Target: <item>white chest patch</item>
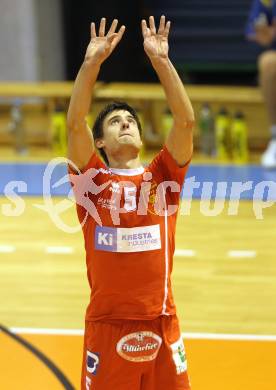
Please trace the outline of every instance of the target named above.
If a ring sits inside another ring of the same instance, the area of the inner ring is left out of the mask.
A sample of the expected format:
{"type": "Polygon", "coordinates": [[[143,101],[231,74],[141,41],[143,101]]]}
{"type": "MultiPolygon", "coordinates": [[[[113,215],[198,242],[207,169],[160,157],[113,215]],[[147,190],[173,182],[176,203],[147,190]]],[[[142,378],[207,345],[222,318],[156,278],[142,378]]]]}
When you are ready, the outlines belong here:
{"type": "Polygon", "coordinates": [[[116,228],[96,226],[95,233],[95,249],[97,250],[115,252],[135,252],[156,250],[161,248],[160,229],[160,225],[152,225],[148,226],[144,226],[131,228],[116,228]]]}

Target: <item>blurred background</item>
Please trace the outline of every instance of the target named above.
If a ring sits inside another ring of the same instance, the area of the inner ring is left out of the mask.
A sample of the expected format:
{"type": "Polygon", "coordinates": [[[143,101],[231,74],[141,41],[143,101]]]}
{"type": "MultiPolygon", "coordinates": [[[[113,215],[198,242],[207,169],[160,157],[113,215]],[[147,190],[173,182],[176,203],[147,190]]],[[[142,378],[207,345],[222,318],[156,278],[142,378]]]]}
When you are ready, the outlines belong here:
{"type": "Polygon", "coordinates": [[[121,0],[114,2],[104,0],[100,3],[82,0],[78,3],[72,0],[31,1],[1,0],[1,49],[5,54],[1,59],[1,80],[35,81],[46,80],[73,80],[82,61],[89,38],[90,21],[98,21],[104,14],[109,21],[116,17],[128,28],[128,38],[121,42],[120,48],[101,72],[100,79],[106,81],[157,81],[143,53],[140,29],[140,20],[152,14],[159,16],[163,13],[172,21],[171,42],[171,58],[188,81],[195,83],[205,83],[244,85],[256,84],[256,57],[258,53],[258,47],[245,41],[245,29],[251,0],[220,2],[216,0],[173,0],[169,2],[165,0],[133,1],[130,8],[128,2],[121,0]]]}
{"type": "MultiPolygon", "coordinates": [[[[264,150],[269,140],[269,123],[261,94],[256,88],[258,81],[257,59],[263,48],[245,38],[245,32],[252,0],[222,2],[215,0],[132,1],[131,8],[126,0],[112,2],[104,0],[99,3],[90,1],[52,0],[47,1],[33,0],[15,1],[1,0],[0,50],[2,54],[0,60],[0,104],[0,145],[14,145],[23,155],[32,146],[53,147],[53,138],[57,139],[59,135],[55,134],[52,115],[54,111],[66,111],[72,87],[70,81],[74,80],[83,58],[89,39],[90,23],[105,15],[110,22],[115,17],[127,27],[127,32],[119,47],[102,67],[99,78],[103,87],[108,87],[107,83],[116,83],[107,93],[95,91],[96,103],[92,108],[94,117],[101,107],[96,104],[114,98],[125,98],[144,112],[146,125],[145,142],[150,147],[160,147],[170,124],[170,119],[162,91],[144,87],[144,97],[148,98],[141,99],[142,90],[137,96],[121,95],[119,83],[158,83],[157,77],[143,51],[140,20],[154,14],[158,19],[163,12],[172,22],[170,37],[170,56],[187,88],[194,105],[198,121],[195,131],[195,149],[213,157],[216,153],[215,128],[208,129],[204,136],[208,138],[209,146],[200,148],[200,131],[204,132],[219,115],[225,113],[230,126],[230,116],[235,117],[238,111],[246,117],[246,128],[242,137],[246,138],[242,153],[246,154],[245,148],[252,150],[249,159],[259,161],[255,155],[264,150]],[[15,82],[30,83],[15,86],[15,82]],[[68,81],[59,85],[58,81],[68,81]],[[203,123],[199,120],[203,116],[203,123]]],[[[224,135],[224,147],[229,149],[227,153],[231,155],[231,130],[227,128],[224,135]]],[[[132,92],[136,86],[126,85],[132,92]]]]}
{"type": "Polygon", "coordinates": [[[170,57],[177,69],[191,99],[196,115],[194,158],[186,178],[200,183],[190,199],[184,192],[177,228],[173,278],[175,299],[186,344],[193,390],[258,390],[274,390],[276,386],[274,371],[276,340],[276,267],[275,263],[276,133],[271,111],[276,111],[276,78],[275,39],[263,46],[248,38],[250,28],[262,24],[272,26],[276,16],[276,6],[274,0],[139,0],[128,1],[56,0],[0,0],[0,388],[4,390],[23,389],[79,389],[84,315],[89,298],[83,243],[68,182],[61,184],[58,179],[66,177],[66,164],[54,166],[48,188],[43,181],[48,162],[67,155],[66,114],[74,80],[81,65],[90,36],[90,23],[105,16],[109,24],[114,17],[126,26],[126,33],[119,46],[102,67],[93,95],[93,102],[88,120],[91,126],[100,109],[110,100],[124,100],[136,108],[142,122],[144,147],[141,154],[143,163],[147,164],[160,149],[172,125],[172,118],[161,86],[144,52],[140,26],[141,19],[154,15],[158,20],[162,13],[172,22],[170,37],[170,57]],[[261,70],[272,78],[268,82],[270,98],[265,98],[259,83],[261,70]],[[233,182],[248,183],[241,191],[233,189],[233,182]],[[260,56],[269,51],[272,56],[260,64],[260,56]],[[213,183],[208,191],[203,182],[213,183]],[[217,189],[222,181],[227,189],[217,189]],[[42,197],[51,194],[50,203],[42,197]],[[255,8],[250,18],[253,3],[255,8]]]}

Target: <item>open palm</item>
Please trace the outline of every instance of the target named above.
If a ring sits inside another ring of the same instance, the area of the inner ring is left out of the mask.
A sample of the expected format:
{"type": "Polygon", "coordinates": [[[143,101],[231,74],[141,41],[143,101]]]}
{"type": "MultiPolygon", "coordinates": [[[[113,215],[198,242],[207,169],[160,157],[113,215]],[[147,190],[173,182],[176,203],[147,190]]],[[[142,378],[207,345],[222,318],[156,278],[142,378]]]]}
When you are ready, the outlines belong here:
{"type": "Polygon", "coordinates": [[[165,17],[163,14],[160,19],[159,27],[157,33],[156,31],[155,22],[153,16],[150,16],[149,21],[149,27],[147,26],[147,22],[143,19],[141,25],[142,29],[142,33],[144,38],[144,48],[147,55],[151,58],[158,57],[163,58],[167,58],[169,49],[168,41],[168,37],[170,28],[170,22],[165,22],[165,17]]]}
{"type": "Polygon", "coordinates": [[[125,30],[125,26],[121,26],[121,27],[117,33],[115,32],[118,24],[118,20],[114,19],[109,30],[106,35],[105,32],[106,19],[102,17],[100,24],[98,37],[96,33],[95,23],[91,23],[91,39],[86,51],[86,59],[92,59],[96,62],[102,63],[113,51],[121,39],[125,30]]]}

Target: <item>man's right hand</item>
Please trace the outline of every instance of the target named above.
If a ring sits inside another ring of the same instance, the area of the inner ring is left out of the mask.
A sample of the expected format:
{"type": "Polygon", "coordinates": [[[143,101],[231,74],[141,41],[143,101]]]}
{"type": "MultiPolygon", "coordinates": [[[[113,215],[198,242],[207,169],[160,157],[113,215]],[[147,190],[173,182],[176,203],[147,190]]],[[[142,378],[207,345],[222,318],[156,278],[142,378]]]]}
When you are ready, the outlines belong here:
{"type": "Polygon", "coordinates": [[[91,130],[87,124],[86,118],[91,108],[92,92],[97,79],[101,64],[113,51],[121,39],[125,30],[125,26],[122,26],[117,33],[116,30],[118,24],[118,20],[114,19],[108,32],[105,34],[106,19],[102,18],[100,23],[98,37],[96,33],[95,23],[91,23],[91,39],[87,49],[84,62],[81,67],[76,78],[73,89],[67,116],[68,138],[68,156],[76,165],[81,170],[86,166],[94,151],[94,142],[91,130]]]}
{"type": "Polygon", "coordinates": [[[124,33],[125,29],[124,25],[121,26],[118,32],[115,32],[118,24],[118,20],[114,19],[109,30],[107,34],[105,34],[106,19],[102,17],[100,24],[99,33],[97,37],[95,23],[91,23],[91,39],[86,51],[85,62],[101,65],[110,55],[120,41],[124,33]]]}
{"type": "Polygon", "coordinates": [[[263,46],[269,46],[272,44],[276,37],[276,30],[275,26],[265,25],[256,25],[255,28],[255,41],[259,44],[263,46]]]}

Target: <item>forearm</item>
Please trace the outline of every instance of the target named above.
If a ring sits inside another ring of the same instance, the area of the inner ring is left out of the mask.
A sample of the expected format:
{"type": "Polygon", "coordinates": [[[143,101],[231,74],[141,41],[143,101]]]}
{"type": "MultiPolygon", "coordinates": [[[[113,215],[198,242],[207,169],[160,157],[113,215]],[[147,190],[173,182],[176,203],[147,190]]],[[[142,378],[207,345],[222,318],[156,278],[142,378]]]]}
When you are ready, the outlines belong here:
{"type": "Polygon", "coordinates": [[[82,127],[81,125],[85,124],[85,119],[90,110],[91,103],[92,99],[93,90],[99,73],[100,68],[100,64],[94,64],[90,61],[85,59],[79,71],[75,81],[71,97],[67,116],[67,120],[68,128],[74,130],[82,127]]]}
{"type": "Polygon", "coordinates": [[[192,127],[194,123],[194,114],[192,106],[190,100],[188,96],[181,80],[176,70],[173,65],[169,59],[159,59],[151,61],[154,68],[164,89],[169,107],[172,113],[175,123],[179,123],[183,126],[184,122],[186,127],[192,127]]]}

